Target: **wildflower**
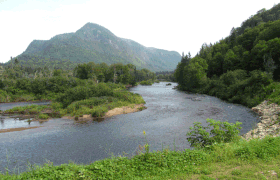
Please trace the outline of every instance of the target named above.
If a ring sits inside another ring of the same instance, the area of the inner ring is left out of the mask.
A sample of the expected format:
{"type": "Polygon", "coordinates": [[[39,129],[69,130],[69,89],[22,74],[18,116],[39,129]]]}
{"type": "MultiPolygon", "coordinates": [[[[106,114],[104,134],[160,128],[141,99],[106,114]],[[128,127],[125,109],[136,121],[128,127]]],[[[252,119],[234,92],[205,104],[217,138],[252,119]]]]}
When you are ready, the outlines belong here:
{"type": "Polygon", "coordinates": [[[144,136],[146,134],[144,130],[143,132],[144,136]]]}

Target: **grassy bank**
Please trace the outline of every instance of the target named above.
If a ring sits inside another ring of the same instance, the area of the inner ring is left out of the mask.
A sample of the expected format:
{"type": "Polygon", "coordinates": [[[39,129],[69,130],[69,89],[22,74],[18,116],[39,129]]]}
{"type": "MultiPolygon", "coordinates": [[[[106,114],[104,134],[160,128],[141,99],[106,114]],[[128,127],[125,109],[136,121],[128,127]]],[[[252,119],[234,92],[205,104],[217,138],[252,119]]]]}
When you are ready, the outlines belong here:
{"type": "Polygon", "coordinates": [[[76,164],[72,162],[58,166],[53,166],[50,162],[40,166],[31,166],[28,171],[18,175],[6,173],[0,175],[0,179],[78,179],[162,179],[199,179],[203,180],[230,179],[277,179],[280,172],[279,168],[280,162],[280,137],[275,138],[267,137],[261,140],[255,139],[248,142],[244,140],[236,140],[232,142],[215,144],[206,148],[196,148],[192,150],[186,149],[183,151],[177,151],[166,148],[156,152],[149,152],[149,145],[139,146],[138,154],[130,158],[123,156],[116,157],[112,155],[112,157],[98,161],[88,165],[80,164],[76,164]]]}

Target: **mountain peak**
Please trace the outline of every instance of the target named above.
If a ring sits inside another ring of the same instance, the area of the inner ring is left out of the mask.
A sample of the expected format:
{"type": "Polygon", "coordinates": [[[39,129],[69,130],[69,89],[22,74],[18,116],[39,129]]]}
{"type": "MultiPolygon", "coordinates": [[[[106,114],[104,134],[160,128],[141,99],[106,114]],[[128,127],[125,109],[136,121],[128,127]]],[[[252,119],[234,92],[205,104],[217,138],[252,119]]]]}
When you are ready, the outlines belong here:
{"type": "Polygon", "coordinates": [[[130,39],[120,38],[116,36],[109,30],[97,24],[88,22],[82,27],[74,33],[68,33],[57,35],[49,40],[34,40],[28,47],[25,52],[20,55],[19,59],[27,62],[33,58],[37,58],[36,61],[41,62],[41,59],[48,59],[63,60],[67,59],[74,64],[75,63],[83,63],[92,61],[96,63],[104,62],[108,64],[121,62],[125,64],[129,63],[133,64],[138,68],[147,68],[151,70],[171,70],[175,69],[178,62],[180,62],[181,57],[179,53],[175,52],[171,52],[154,48],[148,48],[130,39]]]}

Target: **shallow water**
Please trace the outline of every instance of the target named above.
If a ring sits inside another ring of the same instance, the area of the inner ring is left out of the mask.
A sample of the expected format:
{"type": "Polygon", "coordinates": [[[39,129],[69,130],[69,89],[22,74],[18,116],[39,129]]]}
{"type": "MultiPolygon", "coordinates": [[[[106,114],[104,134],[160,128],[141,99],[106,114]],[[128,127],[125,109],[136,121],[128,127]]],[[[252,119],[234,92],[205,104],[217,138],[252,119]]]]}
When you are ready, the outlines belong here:
{"type": "MultiPolygon", "coordinates": [[[[128,153],[129,157],[135,154],[139,144],[144,145],[147,140],[150,145],[150,151],[162,150],[162,147],[174,150],[174,139],[175,141],[175,150],[182,150],[186,148],[190,148],[186,134],[193,125],[194,122],[201,122],[203,126],[207,126],[206,120],[207,118],[234,123],[237,121],[242,122],[240,133],[241,135],[251,130],[253,122],[259,122],[257,114],[242,105],[227,103],[217,98],[205,95],[188,94],[172,89],[178,83],[174,83],[170,86],[166,86],[167,82],[156,83],[151,86],[138,86],[130,89],[131,92],[139,93],[143,97],[146,102],[148,109],[138,112],[113,116],[101,122],[90,122],[82,124],[76,123],[72,120],[57,118],[41,124],[37,122],[31,122],[29,126],[27,122],[17,120],[12,118],[4,119],[0,129],[16,127],[25,127],[41,125],[43,127],[21,131],[4,133],[0,133],[1,140],[0,145],[0,157],[1,163],[0,170],[5,173],[4,169],[7,165],[11,171],[14,167],[21,172],[26,170],[26,165],[28,160],[31,164],[45,164],[47,159],[55,165],[65,164],[70,160],[80,164],[88,164],[94,161],[110,157],[112,152],[115,156],[123,155],[123,152],[128,153]],[[194,97],[200,99],[200,101],[195,101],[194,97]],[[144,130],[147,136],[142,135],[144,130]],[[10,161],[8,166],[7,155],[10,161]]],[[[7,104],[0,104],[0,109],[3,110],[19,105],[19,103],[11,103],[7,104]]]]}

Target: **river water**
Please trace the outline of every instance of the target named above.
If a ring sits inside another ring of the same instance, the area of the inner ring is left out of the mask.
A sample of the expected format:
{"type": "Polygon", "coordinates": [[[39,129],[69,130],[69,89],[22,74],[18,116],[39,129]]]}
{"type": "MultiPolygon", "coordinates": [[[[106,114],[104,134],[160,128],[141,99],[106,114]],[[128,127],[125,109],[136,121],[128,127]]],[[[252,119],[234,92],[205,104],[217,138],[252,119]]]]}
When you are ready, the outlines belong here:
{"type": "MultiPolygon", "coordinates": [[[[242,122],[240,133],[241,135],[251,130],[253,123],[259,122],[259,118],[256,113],[244,106],[225,102],[217,98],[206,95],[187,94],[187,93],[172,89],[178,83],[171,83],[171,86],[166,86],[167,82],[156,83],[151,86],[140,86],[130,88],[130,91],[141,95],[146,102],[147,109],[142,111],[128,114],[124,114],[111,117],[101,122],[90,122],[82,124],[74,122],[73,120],[58,118],[50,120],[41,124],[32,121],[29,125],[25,120],[21,120],[5,117],[1,119],[0,129],[20,127],[43,126],[38,128],[12,132],[0,133],[0,170],[2,173],[6,172],[5,168],[8,167],[11,173],[19,173],[27,170],[27,163],[39,165],[42,165],[48,161],[53,162],[53,165],[58,165],[70,162],[69,160],[79,164],[88,164],[97,160],[111,157],[111,153],[116,156],[123,155],[124,151],[128,157],[135,155],[139,145],[144,145],[147,141],[150,145],[150,151],[155,151],[169,148],[173,151],[175,142],[175,150],[183,150],[187,148],[193,149],[186,139],[186,134],[193,125],[194,122],[201,122],[203,126],[208,126],[207,118],[234,123],[237,121],[242,122]],[[142,135],[144,130],[147,136],[142,135]]],[[[1,103],[0,109],[5,110],[13,107],[26,105],[31,103],[1,103]]],[[[48,104],[48,102],[32,103],[32,104],[48,104]]]]}

